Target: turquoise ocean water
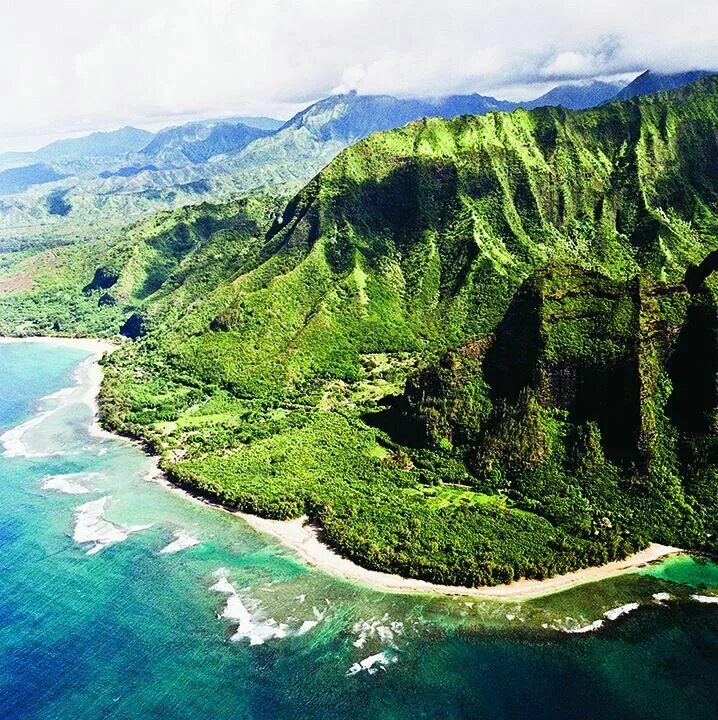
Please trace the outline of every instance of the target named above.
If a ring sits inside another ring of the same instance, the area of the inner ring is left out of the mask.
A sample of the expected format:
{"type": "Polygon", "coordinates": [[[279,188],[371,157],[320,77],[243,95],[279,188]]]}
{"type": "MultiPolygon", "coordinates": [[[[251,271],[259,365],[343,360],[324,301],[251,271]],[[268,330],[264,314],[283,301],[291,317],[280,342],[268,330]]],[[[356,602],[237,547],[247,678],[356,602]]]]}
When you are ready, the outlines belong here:
{"type": "Polygon", "coordinates": [[[27,343],[0,346],[0,433],[22,425],[5,437],[6,454],[0,457],[0,718],[11,720],[312,718],[631,718],[718,718],[718,605],[709,601],[718,591],[718,565],[683,556],[647,570],[530,602],[513,603],[381,594],[308,568],[272,540],[252,531],[240,519],[198,504],[147,479],[149,461],[137,448],[121,440],[93,437],[88,431],[90,410],[71,389],[77,367],[88,356],[81,350],[27,343]],[[601,621],[594,631],[571,633],[601,621]]]}

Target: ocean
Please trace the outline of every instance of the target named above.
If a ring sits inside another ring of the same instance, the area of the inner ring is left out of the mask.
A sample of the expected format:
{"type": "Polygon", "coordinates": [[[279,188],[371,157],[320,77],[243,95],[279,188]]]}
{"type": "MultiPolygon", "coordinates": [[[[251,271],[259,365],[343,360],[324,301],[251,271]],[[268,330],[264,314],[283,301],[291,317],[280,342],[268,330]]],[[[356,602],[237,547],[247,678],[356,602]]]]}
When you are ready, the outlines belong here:
{"type": "Polygon", "coordinates": [[[718,564],[681,555],[639,572],[521,603],[380,593],[309,568],[274,540],[256,532],[237,517],[202,505],[147,478],[152,464],[139,448],[125,440],[89,433],[92,412],[74,382],[88,352],[58,344],[0,344],[0,426],[5,453],[0,458],[0,718],[8,720],[210,719],[374,718],[695,719],[718,717],[718,603],[718,564]]]}

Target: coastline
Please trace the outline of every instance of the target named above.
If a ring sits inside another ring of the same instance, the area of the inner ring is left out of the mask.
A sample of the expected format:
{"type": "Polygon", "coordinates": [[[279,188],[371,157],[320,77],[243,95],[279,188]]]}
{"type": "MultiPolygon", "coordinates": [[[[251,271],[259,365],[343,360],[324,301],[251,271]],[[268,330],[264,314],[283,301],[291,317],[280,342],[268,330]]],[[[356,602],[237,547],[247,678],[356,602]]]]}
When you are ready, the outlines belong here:
{"type": "MultiPolygon", "coordinates": [[[[100,438],[118,438],[115,434],[105,430],[99,424],[99,412],[98,397],[104,374],[99,363],[103,356],[116,350],[118,346],[108,341],[99,339],[39,336],[17,337],[9,337],[1,336],[0,345],[17,344],[45,344],[60,347],[70,347],[87,351],[90,355],[77,366],[74,374],[75,384],[40,400],[62,397],[65,403],[81,403],[87,405],[92,413],[92,420],[88,430],[92,436],[100,438]]],[[[23,452],[22,438],[26,431],[53,413],[57,408],[40,411],[38,415],[4,433],[0,439],[6,448],[5,454],[15,455],[23,452]]]]}
{"type": "Polygon", "coordinates": [[[480,587],[468,587],[444,585],[364,568],[338,554],[320,540],[317,528],[306,522],[306,517],[288,521],[270,520],[240,512],[235,512],[256,530],[272,535],[294,551],[310,566],[371,587],[384,592],[415,594],[437,594],[453,596],[467,596],[506,601],[526,600],[556,593],[581,585],[602,580],[642,568],[665,557],[683,552],[678,548],[653,543],[643,550],[622,560],[611,562],[601,566],[586,568],[542,580],[520,579],[504,585],[480,587]]]}
{"type": "MultiPolygon", "coordinates": [[[[317,528],[306,522],[306,517],[286,521],[272,520],[230,509],[203,498],[173,484],[159,466],[159,456],[149,455],[151,462],[147,480],[160,483],[171,491],[180,493],[190,500],[231,514],[240,518],[256,531],[273,537],[296,554],[304,563],[321,571],[386,593],[423,594],[475,597],[506,601],[529,600],[637,570],[668,556],[684,552],[679,548],[652,543],[646,549],[624,559],[600,566],[581,569],[543,580],[519,579],[509,584],[487,587],[468,587],[445,585],[367,569],[342,556],[320,540],[317,528]]],[[[118,346],[106,340],[39,336],[23,338],[0,337],[0,344],[30,342],[73,347],[86,350],[92,354],[78,366],[76,377],[76,401],[85,403],[91,408],[93,416],[89,428],[90,433],[97,437],[112,438],[139,445],[145,453],[146,449],[141,443],[103,429],[99,424],[97,400],[103,378],[103,372],[99,362],[104,354],[113,352],[118,346]]]]}

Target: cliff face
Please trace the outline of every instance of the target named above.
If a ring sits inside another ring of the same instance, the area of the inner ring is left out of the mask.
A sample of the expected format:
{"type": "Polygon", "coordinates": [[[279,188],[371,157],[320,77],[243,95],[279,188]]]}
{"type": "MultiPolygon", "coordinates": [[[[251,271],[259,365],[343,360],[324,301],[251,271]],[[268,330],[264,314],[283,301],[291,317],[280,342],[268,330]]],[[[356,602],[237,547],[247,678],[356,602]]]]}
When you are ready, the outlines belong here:
{"type": "MultiPolygon", "coordinates": [[[[625,523],[626,529],[669,541],[703,546],[713,544],[714,520],[706,515],[703,503],[718,491],[717,439],[715,434],[718,315],[710,278],[700,277],[690,293],[686,284],[670,285],[641,277],[620,281],[566,263],[552,263],[525,280],[493,334],[453,350],[409,379],[404,399],[410,416],[419,423],[430,446],[459,448],[478,486],[505,493],[527,508],[554,515],[571,498],[588,501],[590,523],[625,523]],[[700,498],[696,493],[696,477],[700,477],[700,498]],[[607,511],[604,517],[593,511],[601,507],[607,511]],[[682,517],[685,525],[674,525],[682,517]]],[[[695,278],[699,267],[688,272],[695,278]]]]}

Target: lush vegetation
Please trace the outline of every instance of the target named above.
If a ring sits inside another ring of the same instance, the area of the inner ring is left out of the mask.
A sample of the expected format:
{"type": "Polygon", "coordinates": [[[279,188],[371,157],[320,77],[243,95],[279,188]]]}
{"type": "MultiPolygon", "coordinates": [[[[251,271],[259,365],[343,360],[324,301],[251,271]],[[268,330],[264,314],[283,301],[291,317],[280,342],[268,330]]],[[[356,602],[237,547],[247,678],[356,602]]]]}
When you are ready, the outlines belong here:
{"type": "Polygon", "coordinates": [[[5,332],[117,333],[132,337],[107,362],[101,414],[106,425],[149,442],[175,481],[228,504],[272,517],[310,516],[333,546],[364,565],[445,582],[477,584],[543,576],[620,557],[654,539],[711,548],[717,499],[713,461],[715,380],[713,253],[718,247],[717,78],[706,78],[688,88],[581,112],[550,109],[416,122],[398,130],[375,134],[346,150],[287,203],[265,195],[162,214],[111,240],[7,258],[0,267],[0,314],[5,332]]]}
{"type": "Polygon", "coordinates": [[[714,339],[717,326],[715,280],[709,277],[690,293],[684,284],[669,285],[642,278],[619,281],[563,263],[555,263],[531,276],[516,294],[508,312],[492,336],[450,352],[413,376],[407,386],[405,414],[418,421],[429,446],[458,450],[472,476],[473,489],[507,496],[518,506],[538,514],[577,537],[599,541],[607,548],[643,547],[649,540],[715,550],[716,519],[711,509],[718,494],[715,418],[718,400],[715,388],[718,354],[714,339]]]}

